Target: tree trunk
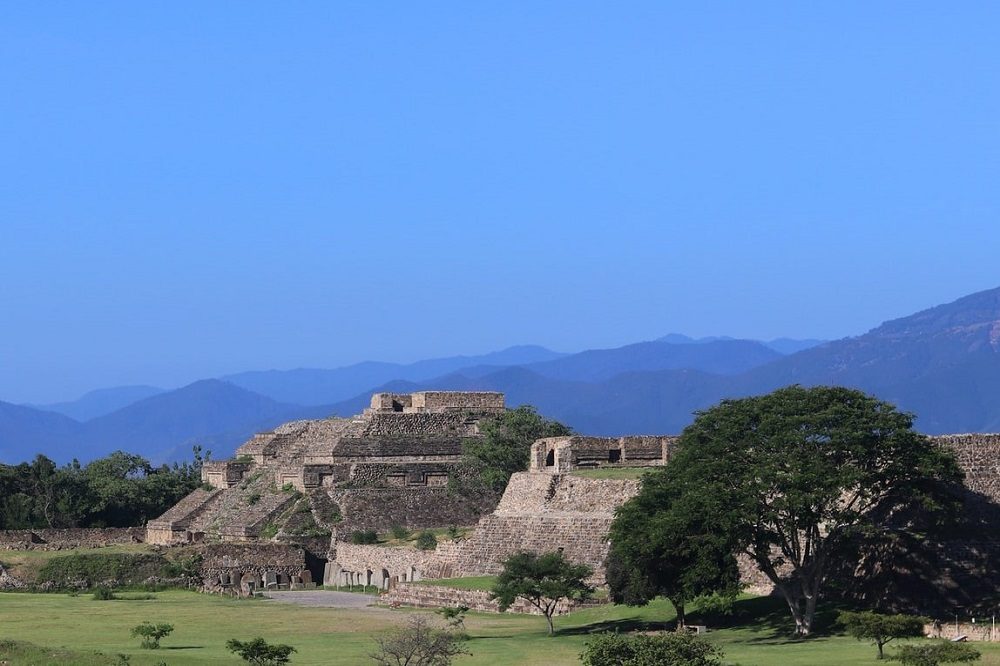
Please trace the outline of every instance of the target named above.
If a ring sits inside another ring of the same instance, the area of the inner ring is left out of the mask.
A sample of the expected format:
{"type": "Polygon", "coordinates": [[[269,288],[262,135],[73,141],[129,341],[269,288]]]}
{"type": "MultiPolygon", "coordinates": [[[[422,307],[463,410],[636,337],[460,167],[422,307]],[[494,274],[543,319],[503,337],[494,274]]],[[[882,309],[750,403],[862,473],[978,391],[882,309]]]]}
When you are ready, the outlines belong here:
{"type": "Polygon", "coordinates": [[[685,604],[681,601],[677,601],[671,600],[671,602],[674,606],[676,611],[676,630],[682,631],[686,626],[685,604]]]}
{"type": "Polygon", "coordinates": [[[880,660],[884,659],[884,655],[883,650],[884,643],[880,641],[877,641],[878,659],[880,660]]]}
{"type": "Polygon", "coordinates": [[[544,612],[548,625],[548,634],[550,637],[554,635],[554,627],[552,618],[555,608],[550,609],[546,609],[544,612]]]}

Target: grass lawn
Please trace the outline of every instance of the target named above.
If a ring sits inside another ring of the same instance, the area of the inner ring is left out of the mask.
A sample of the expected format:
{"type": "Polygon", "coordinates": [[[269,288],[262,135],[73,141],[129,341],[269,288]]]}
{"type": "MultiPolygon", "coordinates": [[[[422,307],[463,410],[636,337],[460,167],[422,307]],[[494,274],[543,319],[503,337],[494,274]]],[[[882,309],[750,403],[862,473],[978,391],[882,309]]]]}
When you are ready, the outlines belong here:
{"type": "Polygon", "coordinates": [[[595,469],[577,470],[570,474],[585,478],[598,479],[638,479],[653,468],[649,467],[600,467],[595,469]]]}
{"type": "MultiPolygon", "coordinates": [[[[259,635],[271,642],[287,643],[297,648],[292,664],[368,664],[373,635],[405,623],[408,617],[421,613],[437,622],[440,618],[428,611],[376,609],[348,610],[297,607],[264,600],[234,600],[191,592],[158,592],[152,600],[122,601],[95,601],[88,595],[0,593],[0,659],[4,659],[2,640],[29,641],[50,650],[66,649],[130,655],[132,665],[239,664],[239,659],[224,649],[228,638],[248,639],[259,635]],[[176,628],[157,651],[142,650],[128,634],[131,627],[145,620],[172,623],[176,628]]],[[[547,638],[544,619],[537,616],[470,614],[465,622],[471,638],[466,645],[474,656],[457,659],[456,664],[521,665],[575,664],[590,633],[606,630],[658,629],[673,616],[669,603],[658,601],[640,609],[606,605],[555,619],[558,634],[547,638]]],[[[792,641],[783,634],[789,626],[776,599],[741,600],[727,627],[714,620],[707,623],[719,628],[706,636],[725,650],[727,661],[748,666],[838,666],[875,663],[875,647],[841,636],[822,636],[804,641],[792,641]]],[[[16,664],[76,663],[87,664],[114,663],[113,659],[103,662],[89,657],[71,658],[64,657],[11,659],[16,664]]],[[[975,644],[984,654],[983,665],[1000,666],[1000,645],[975,644]]]]}

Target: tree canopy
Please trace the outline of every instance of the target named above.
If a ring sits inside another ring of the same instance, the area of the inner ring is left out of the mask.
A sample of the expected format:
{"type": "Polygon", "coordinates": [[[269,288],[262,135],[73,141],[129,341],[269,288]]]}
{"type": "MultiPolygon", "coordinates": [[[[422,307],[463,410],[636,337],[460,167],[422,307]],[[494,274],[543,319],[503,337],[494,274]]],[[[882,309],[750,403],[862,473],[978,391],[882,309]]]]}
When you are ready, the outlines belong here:
{"type": "Polygon", "coordinates": [[[466,487],[462,490],[470,491],[479,489],[498,494],[503,492],[511,475],[528,468],[532,443],[539,438],[562,436],[572,434],[572,430],[559,422],[546,419],[529,406],[521,406],[485,420],[479,426],[482,438],[466,440],[463,444],[463,456],[466,464],[474,471],[476,488],[466,487]]]}
{"type": "Polygon", "coordinates": [[[877,646],[879,660],[884,658],[884,645],[897,638],[922,637],[924,626],[927,622],[927,618],[917,616],[897,614],[885,614],[868,611],[857,612],[847,611],[842,611],[838,617],[837,623],[841,626],[853,637],[859,640],[869,640],[877,646]]]}
{"type": "Polygon", "coordinates": [[[138,526],[160,515],[200,484],[201,465],[209,456],[208,452],[203,456],[200,447],[195,447],[193,463],[153,466],[146,458],[118,451],[82,466],[76,461],[60,467],[41,454],[33,461],[12,466],[0,465],[0,529],[22,529],[56,527],[119,527],[138,526]]]}
{"type": "Polygon", "coordinates": [[[638,495],[619,507],[609,535],[612,544],[607,563],[607,579],[612,599],[617,603],[644,605],[657,596],[667,597],[676,608],[678,627],[684,627],[686,604],[697,597],[714,594],[732,598],[739,592],[739,573],[735,555],[736,545],[732,535],[725,531],[716,529],[715,518],[723,509],[715,496],[685,493],[676,476],[663,474],[647,474],[638,495]]]}
{"type": "Polygon", "coordinates": [[[553,635],[554,629],[552,619],[559,601],[563,599],[573,599],[580,600],[588,598],[594,591],[585,581],[594,571],[586,565],[574,564],[566,559],[562,552],[551,552],[540,555],[523,552],[512,556],[504,562],[504,567],[491,592],[491,597],[497,600],[502,611],[508,609],[517,598],[522,598],[540,610],[547,620],[549,635],[553,635]]]}
{"type": "Polygon", "coordinates": [[[669,465],[647,476],[645,483],[661,483],[680,490],[677,498],[664,497],[666,512],[673,502],[712,502],[702,530],[723,532],[739,553],[744,553],[772,581],[789,606],[797,635],[809,634],[830,560],[837,547],[869,530],[876,531],[899,508],[918,504],[927,512],[942,508],[936,492],[941,484],[962,478],[951,452],[913,430],[913,416],[862,392],[846,388],[790,386],[763,396],[725,401],[697,415],[695,421],[683,431],[669,465]]]}

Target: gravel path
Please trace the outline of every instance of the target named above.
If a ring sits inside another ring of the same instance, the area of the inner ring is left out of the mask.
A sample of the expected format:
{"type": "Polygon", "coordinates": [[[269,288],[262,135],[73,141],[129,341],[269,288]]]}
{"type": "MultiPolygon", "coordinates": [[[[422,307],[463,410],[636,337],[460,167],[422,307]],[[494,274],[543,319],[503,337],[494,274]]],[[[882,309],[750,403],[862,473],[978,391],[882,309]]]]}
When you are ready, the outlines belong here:
{"type": "Polygon", "coordinates": [[[343,608],[352,609],[365,608],[375,603],[377,597],[362,594],[323,590],[309,590],[307,591],[267,591],[267,596],[277,602],[309,607],[332,608],[343,608]]]}

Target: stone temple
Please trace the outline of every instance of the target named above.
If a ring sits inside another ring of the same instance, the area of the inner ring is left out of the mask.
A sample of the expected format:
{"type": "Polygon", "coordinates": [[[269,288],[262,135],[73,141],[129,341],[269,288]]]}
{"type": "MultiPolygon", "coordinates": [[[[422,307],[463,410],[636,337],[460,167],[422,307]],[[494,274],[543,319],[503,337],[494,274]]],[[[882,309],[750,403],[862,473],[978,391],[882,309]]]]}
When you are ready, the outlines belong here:
{"type": "Polygon", "coordinates": [[[205,463],[201,474],[206,487],[196,490],[146,528],[149,543],[172,545],[210,541],[235,542],[268,539],[328,538],[334,530],[374,529],[384,531],[396,525],[408,528],[471,524],[489,508],[448,495],[448,478],[461,473],[462,441],[480,436],[479,423],[485,418],[504,413],[504,394],[485,392],[432,392],[405,394],[377,393],[372,396],[370,407],[356,417],[297,421],[283,424],[271,432],[259,433],[238,448],[234,460],[205,463]]]}

